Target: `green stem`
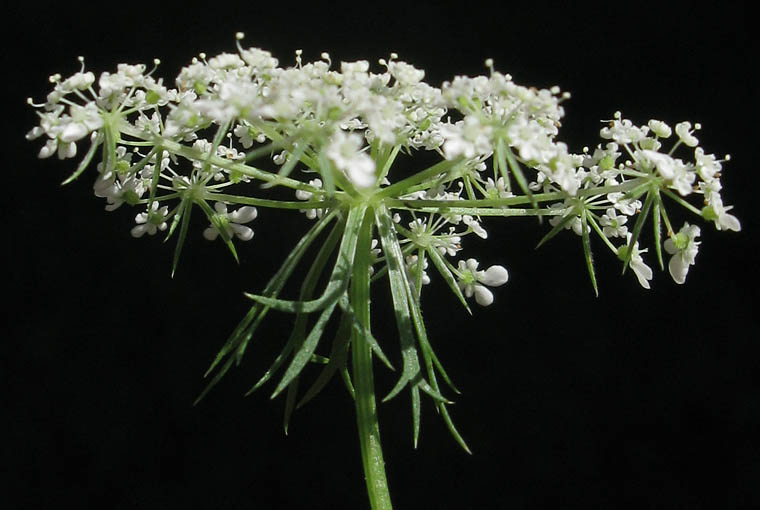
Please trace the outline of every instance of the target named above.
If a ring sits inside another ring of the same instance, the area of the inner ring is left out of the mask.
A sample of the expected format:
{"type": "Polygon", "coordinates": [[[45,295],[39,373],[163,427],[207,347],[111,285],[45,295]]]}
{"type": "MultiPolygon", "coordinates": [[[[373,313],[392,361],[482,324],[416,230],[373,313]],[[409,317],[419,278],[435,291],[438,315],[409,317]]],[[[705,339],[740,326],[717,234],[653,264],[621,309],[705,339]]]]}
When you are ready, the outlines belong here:
{"type": "Polygon", "coordinates": [[[331,209],[338,204],[337,200],[332,199],[301,201],[287,201],[267,199],[219,193],[209,193],[207,198],[217,201],[228,202],[236,204],[242,204],[263,207],[286,209],[331,209]]]}
{"type": "MultiPolygon", "coordinates": [[[[353,328],[351,344],[353,380],[355,392],[355,402],[362,460],[368,494],[372,510],[392,510],[380,439],[378,419],[374,389],[372,350],[369,342],[362,338],[358,328],[353,328]]],[[[373,222],[373,210],[367,210],[359,235],[350,296],[351,304],[358,320],[366,330],[369,330],[370,321],[369,276],[369,258],[363,255],[370,253],[371,234],[373,222]]]]}
{"type": "Polygon", "coordinates": [[[181,156],[192,161],[200,161],[208,165],[212,165],[238,172],[249,177],[266,182],[306,191],[319,193],[323,191],[297,180],[280,176],[274,173],[224,158],[213,153],[203,153],[191,147],[185,146],[170,139],[146,134],[127,124],[119,126],[122,133],[136,138],[149,141],[167,151],[181,156]],[[146,136],[152,137],[146,140],[146,136]]]}

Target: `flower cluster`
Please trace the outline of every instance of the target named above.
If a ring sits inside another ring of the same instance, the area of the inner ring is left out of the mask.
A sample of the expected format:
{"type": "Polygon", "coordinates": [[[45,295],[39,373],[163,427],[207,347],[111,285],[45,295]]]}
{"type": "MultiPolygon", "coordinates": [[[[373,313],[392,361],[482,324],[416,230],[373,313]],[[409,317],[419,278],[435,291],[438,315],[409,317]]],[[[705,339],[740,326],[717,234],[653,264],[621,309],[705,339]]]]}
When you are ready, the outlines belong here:
{"type": "MultiPolygon", "coordinates": [[[[732,207],[723,205],[720,180],[721,164],[731,158],[718,159],[715,155],[705,153],[694,133],[702,126],[685,121],[677,124],[673,130],[665,121],[651,120],[645,125],[639,127],[616,111],[614,119],[600,131],[601,137],[609,141],[596,147],[593,153],[585,149],[585,157],[577,172],[582,180],[576,197],[567,197],[563,204],[550,204],[551,209],[563,212],[549,221],[554,227],[570,228],[578,235],[593,229],[604,241],[611,250],[629,263],[643,287],[647,289],[654,273],[640,255],[648,250],[638,248],[638,236],[643,223],[651,213],[655,227],[655,247],[662,266],[661,246],[674,256],[669,264],[671,276],[678,283],[684,282],[688,266],[694,263],[698,243],[689,245],[687,263],[680,259],[684,256],[683,250],[673,250],[674,239],[684,234],[676,234],[671,225],[662,197],[666,196],[707,221],[713,221],[716,229],[740,231],[740,221],[728,212],[732,207]],[[684,199],[692,195],[701,196],[703,206],[700,210],[684,199]],[[662,244],[660,240],[660,222],[665,223],[669,238],[662,244]],[[676,156],[679,151],[691,157],[686,160],[676,156]],[[629,218],[639,217],[629,230],[629,218]],[[616,237],[624,241],[615,247],[616,237]],[[630,159],[620,160],[624,154],[630,159]]],[[[680,231],[689,230],[691,239],[699,234],[699,229],[686,223],[680,231]]]]}
{"type": "MultiPolygon", "coordinates": [[[[107,200],[106,210],[115,210],[123,204],[146,206],[135,218],[134,236],[166,230],[167,221],[179,222],[191,204],[200,205],[210,224],[203,237],[250,240],[254,231],[241,225],[256,218],[256,197],[222,194],[225,187],[263,179],[265,186],[291,186],[308,219],[322,218],[330,198],[379,193],[404,202],[394,215],[411,257],[413,248],[428,254],[431,247],[450,258],[461,250],[461,238],[470,233],[487,238],[482,216],[497,213],[481,211],[484,204],[505,215],[529,201],[534,208],[540,199],[554,229],[570,228],[579,235],[595,230],[610,249],[628,263],[646,288],[652,276],[637,247],[639,233],[629,220],[642,212],[642,197],[656,187],[656,211],[674,237],[661,197],[665,195],[694,210],[683,198],[696,193],[704,198],[699,214],[721,230],[740,230],[740,224],[721,197],[720,173],[724,162],[700,147],[695,132],[701,126],[682,121],[673,128],[658,119],[639,127],[618,113],[599,133],[607,142],[575,155],[556,138],[564,112],[561,103],[570,96],[556,87],[541,90],[515,84],[510,75],[497,73],[489,59],[490,76],[459,76],[437,88],[424,82],[424,72],[392,55],[379,61],[385,71],[373,73],[367,61],[344,62],[335,70],[327,52],[316,62],[304,63],[298,50],[294,67],[282,67],[269,52],[255,48],[244,49],[238,42],[238,52],[196,58],[178,74],[172,89],[141,65],[120,64],[114,72],[96,76],[84,68],[64,80],[57,73],[49,79],[55,86],[39,109],[40,122],[26,138],[47,137],[39,157],[71,158],[78,154],[77,144],[89,138],[91,146],[75,176],[82,172],[98,149],[102,150],[94,192],[107,200]],[[389,170],[399,151],[435,150],[443,159],[440,172],[425,174],[425,180],[393,175],[389,170]],[[267,170],[247,164],[252,158],[270,155],[274,169],[267,170]],[[675,156],[683,148],[690,150],[690,160],[675,156]],[[237,203],[243,207],[228,215],[226,206],[237,203]],[[181,205],[170,208],[163,203],[178,198],[181,205]],[[297,179],[317,172],[319,178],[297,179]],[[412,215],[401,223],[399,213],[412,215]]],[[[446,261],[452,275],[461,275],[459,267],[446,261]]],[[[681,283],[686,271],[680,270],[673,279],[681,283]]]]}
{"type": "MultiPolygon", "coordinates": [[[[702,148],[695,133],[702,126],[684,121],[671,126],[659,119],[638,126],[618,113],[599,131],[603,142],[576,154],[557,138],[569,94],[556,87],[540,89],[516,84],[510,75],[497,72],[489,58],[487,76],[457,76],[437,87],[424,82],[425,72],[393,55],[379,61],[381,72],[373,72],[366,60],[334,64],[326,52],[313,62],[305,62],[299,49],[294,65],[283,67],[268,51],[241,47],[242,33],[237,36],[237,52],[208,57],[201,53],[182,69],[171,87],[152,77],[158,67],[122,64],[98,77],[83,67],[70,77],[50,76],[53,89],[42,103],[28,102],[38,109],[39,124],[26,134],[28,139],[46,138],[38,156],[66,159],[81,155],[80,144],[90,143],[68,183],[95,166],[94,195],[105,200],[107,212],[137,205],[131,236],[175,235],[174,269],[197,210],[207,219],[203,237],[212,241],[221,239],[237,260],[236,243],[255,239],[251,224],[263,210],[296,210],[309,219],[307,231],[260,294],[245,294],[254,302],[208,370],[216,373],[201,397],[242,357],[255,330],[270,309],[294,313],[295,321],[283,351],[252,391],[282,367],[284,372],[272,396],[288,389],[285,423],[295,406],[300,372],[312,360],[324,362],[324,369],[299,402],[310,400],[334,374],[342,374],[356,401],[362,441],[376,424],[371,383],[372,355],[392,366],[372,333],[369,319],[370,287],[383,279],[389,284],[404,366],[388,400],[406,386],[411,390],[416,442],[420,415],[420,390],[430,395],[456,441],[468,448],[451,422],[437,376],[456,391],[432,349],[421,314],[422,288],[436,282],[447,287],[469,312],[469,299],[484,307],[496,301],[491,288],[507,284],[509,272],[500,264],[486,266],[464,252],[464,239],[492,240],[485,223],[489,217],[548,217],[549,228],[539,245],[568,229],[580,237],[594,291],[598,290],[591,252],[593,235],[631,270],[642,287],[649,289],[654,272],[642,255],[654,253],[664,271],[663,250],[671,256],[667,266],[673,281],[682,284],[696,259],[701,231],[693,222],[674,230],[668,208],[675,206],[721,230],[740,231],[740,223],[722,199],[722,159],[702,148]],[[310,260],[297,300],[280,297],[295,267],[310,260]],[[333,314],[340,316],[329,359],[315,352],[333,314]],[[433,155],[434,163],[418,169],[403,159],[421,150],[433,155]],[[643,248],[645,223],[651,224],[652,243],[643,248]],[[347,369],[349,346],[352,353],[353,383],[347,369]],[[312,257],[305,256],[318,239],[323,243],[312,257]],[[321,293],[315,294],[320,281],[327,282],[321,293]],[[277,186],[287,194],[269,192],[277,186]]],[[[364,466],[382,469],[382,457],[364,466]]]]}

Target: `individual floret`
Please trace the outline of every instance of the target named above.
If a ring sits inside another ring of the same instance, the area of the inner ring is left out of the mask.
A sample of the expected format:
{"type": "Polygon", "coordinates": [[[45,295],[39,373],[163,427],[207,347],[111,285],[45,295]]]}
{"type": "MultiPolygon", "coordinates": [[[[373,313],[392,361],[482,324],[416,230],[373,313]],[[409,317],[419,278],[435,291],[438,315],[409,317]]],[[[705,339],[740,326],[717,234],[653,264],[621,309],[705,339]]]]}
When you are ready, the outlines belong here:
{"type": "Polygon", "coordinates": [[[457,270],[458,284],[465,296],[469,298],[474,296],[477,303],[482,306],[487,306],[493,303],[493,293],[486,287],[492,287],[504,285],[508,280],[508,272],[503,266],[497,265],[491,266],[486,271],[478,270],[479,263],[476,259],[470,258],[465,261],[459,260],[457,270]]]}

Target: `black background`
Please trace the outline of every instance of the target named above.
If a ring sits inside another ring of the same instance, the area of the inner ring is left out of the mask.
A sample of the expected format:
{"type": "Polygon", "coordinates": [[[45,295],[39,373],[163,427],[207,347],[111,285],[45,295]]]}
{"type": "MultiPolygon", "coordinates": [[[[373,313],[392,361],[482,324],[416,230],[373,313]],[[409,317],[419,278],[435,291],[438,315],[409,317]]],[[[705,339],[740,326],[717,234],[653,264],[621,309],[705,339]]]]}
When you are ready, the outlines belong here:
{"type": "MultiPolygon", "coordinates": [[[[155,238],[131,239],[134,210],[103,211],[104,202],[91,194],[92,173],[63,189],[59,184],[76,163],[36,159],[41,142],[29,143],[22,138],[37,120],[25,97],[45,98],[50,73],[75,73],[79,54],[96,75],[121,63],[164,61],[158,73],[168,82],[196,53],[234,52],[234,32],[246,31],[245,44],[271,50],[283,65],[292,62],[294,49],[302,48],[307,61],[328,50],[334,61],[387,58],[390,52],[427,71],[426,80],[435,85],[458,74],[484,74],[487,57],[519,83],[572,91],[560,137],[575,151],[598,144],[599,119],[609,119],[616,109],[639,124],[652,118],[703,123],[699,137],[708,152],[733,155],[723,175],[725,201],[742,221],[742,233],[720,232],[703,224],[702,247],[683,287],[658,270],[649,292],[595,242],[600,298],[593,297],[578,238],[569,232],[536,251],[533,247],[547,230],[532,220],[489,221],[489,242],[471,242],[466,255],[510,269],[510,283],[497,290],[495,304],[468,317],[439,280],[424,290],[423,307],[437,353],[462,391],[451,414],[475,455],[464,454],[427,401],[423,409],[420,445],[413,450],[408,392],[380,407],[380,418],[391,491],[397,509],[548,508],[758,508],[760,495],[760,380],[757,367],[757,212],[750,200],[757,180],[756,89],[749,76],[757,60],[743,3],[713,8],[702,2],[585,4],[509,3],[396,4],[226,4],[93,3],[89,6],[37,2],[6,7],[3,61],[5,194],[3,202],[5,319],[2,349],[3,480],[10,483],[3,508],[54,508],[70,502],[81,508],[367,509],[351,400],[337,379],[316,400],[295,414],[287,437],[281,429],[282,399],[269,401],[267,389],[245,398],[241,396],[268,366],[288,332],[290,317],[273,314],[243,361],[197,408],[191,404],[204,385],[201,375],[246,307],[242,291],[259,291],[308,224],[301,216],[260,211],[254,240],[239,247],[242,263],[237,267],[222,245],[204,242],[198,220],[174,280],[169,277],[173,245],[155,238]]],[[[387,352],[394,353],[396,340],[384,290],[377,293],[376,331],[387,352]]],[[[378,394],[386,394],[397,376],[378,366],[378,394]]]]}

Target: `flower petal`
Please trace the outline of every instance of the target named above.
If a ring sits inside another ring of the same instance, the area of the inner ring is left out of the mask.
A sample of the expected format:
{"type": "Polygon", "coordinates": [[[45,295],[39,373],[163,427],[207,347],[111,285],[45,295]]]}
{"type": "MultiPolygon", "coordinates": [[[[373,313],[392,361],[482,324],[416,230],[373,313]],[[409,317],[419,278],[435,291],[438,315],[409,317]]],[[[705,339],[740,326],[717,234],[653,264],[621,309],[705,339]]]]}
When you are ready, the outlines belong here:
{"type": "Polygon", "coordinates": [[[499,265],[495,265],[488,268],[483,274],[480,280],[483,284],[491,286],[499,286],[505,284],[508,280],[508,272],[503,266],[499,265]]]}
{"type": "Polygon", "coordinates": [[[474,293],[475,299],[478,304],[482,306],[489,306],[494,300],[492,292],[488,288],[484,286],[479,284],[474,284],[474,293]]]}

